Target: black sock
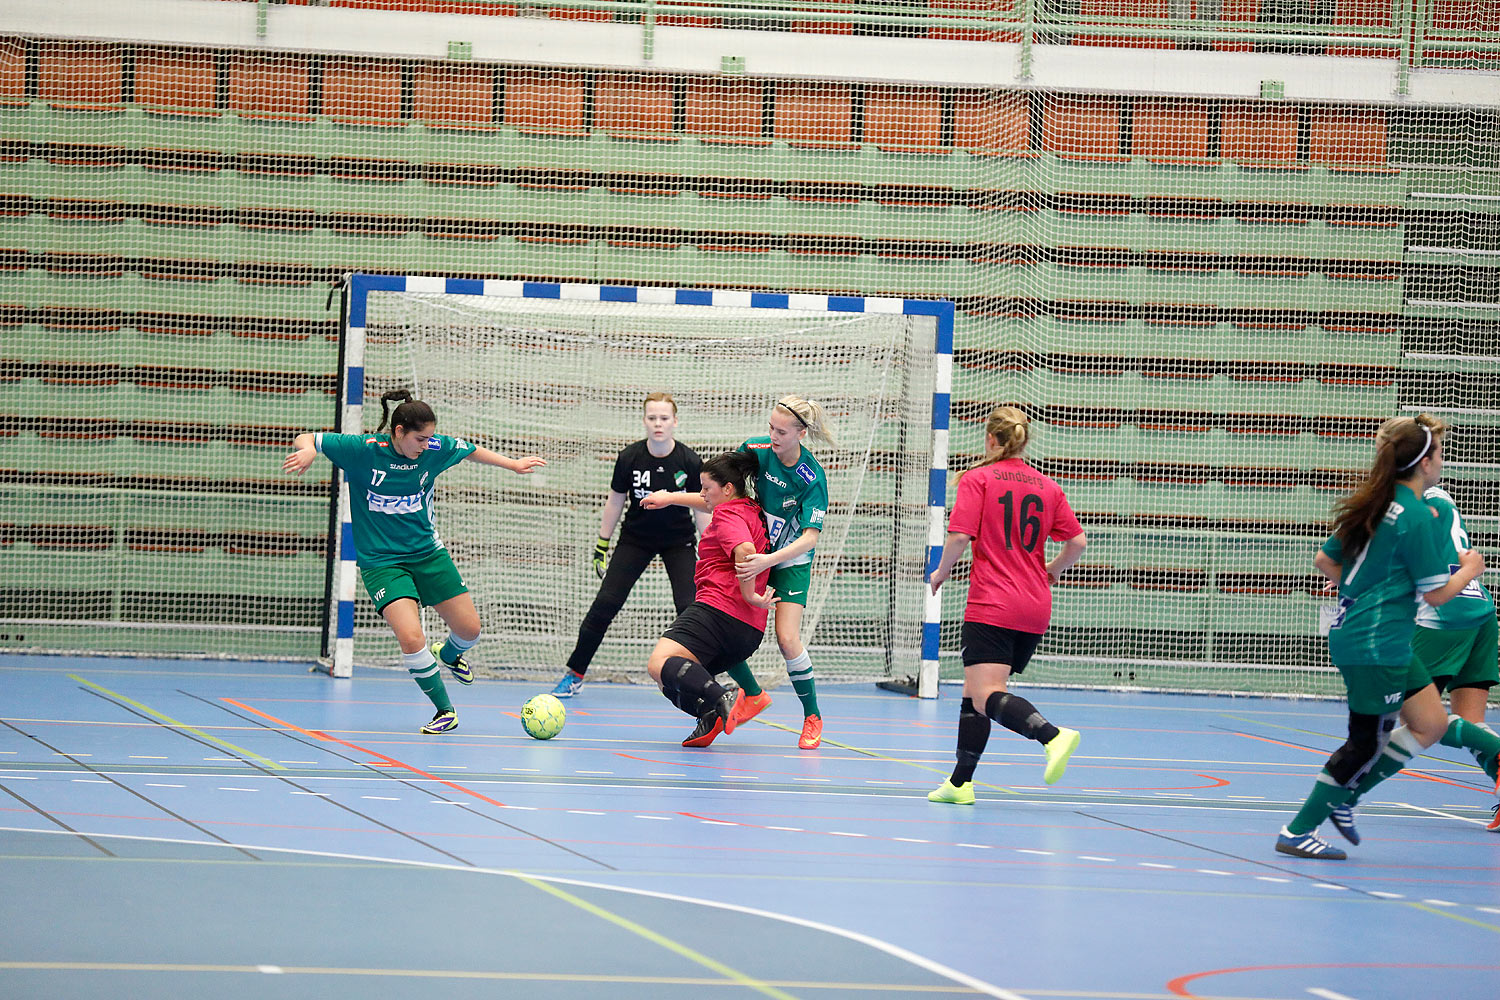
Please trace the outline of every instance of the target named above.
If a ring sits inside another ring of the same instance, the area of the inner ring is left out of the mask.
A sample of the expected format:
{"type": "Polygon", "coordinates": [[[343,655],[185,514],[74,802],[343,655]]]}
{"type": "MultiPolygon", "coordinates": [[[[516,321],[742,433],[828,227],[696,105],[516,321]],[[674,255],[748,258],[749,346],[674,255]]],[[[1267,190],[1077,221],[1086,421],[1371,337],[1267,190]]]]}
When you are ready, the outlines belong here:
{"type": "Polygon", "coordinates": [[[1022,736],[1046,744],[1058,735],[1058,729],[1044,718],[1028,700],[1010,693],[997,691],[991,694],[986,704],[986,714],[1006,728],[1022,736]]]}
{"type": "Polygon", "coordinates": [[[962,699],[959,719],[957,749],[957,763],[949,782],[957,787],[970,782],[987,743],[991,727],[990,720],[975,709],[972,699],[966,697],[962,699]]]}
{"type": "Polygon", "coordinates": [[[700,663],[684,657],[668,657],[664,663],[662,669],[663,694],[677,707],[696,718],[714,709],[726,691],[700,663]]]}

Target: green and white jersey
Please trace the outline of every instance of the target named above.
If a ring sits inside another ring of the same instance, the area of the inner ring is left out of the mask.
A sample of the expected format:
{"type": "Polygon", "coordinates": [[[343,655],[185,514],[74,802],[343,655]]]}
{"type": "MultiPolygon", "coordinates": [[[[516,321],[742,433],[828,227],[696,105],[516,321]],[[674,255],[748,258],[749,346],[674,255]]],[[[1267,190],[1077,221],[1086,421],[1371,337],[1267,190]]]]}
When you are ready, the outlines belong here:
{"type": "Polygon", "coordinates": [[[1347,559],[1337,536],[1330,537],[1321,550],[1342,566],[1338,613],[1329,631],[1330,653],[1335,665],[1375,665],[1400,666],[1412,660],[1411,644],[1416,628],[1415,616],[1422,594],[1439,589],[1448,582],[1451,551],[1432,508],[1405,485],[1397,483],[1393,499],[1374,534],[1352,560],[1347,559]]]}
{"type": "Polygon", "coordinates": [[[444,547],[431,518],[436,476],[473,453],[476,446],[461,439],[435,434],[417,459],[407,459],[396,451],[388,434],[363,435],[315,433],[314,447],[343,471],[349,486],[353,538],[357,564],[362,567],[382,567],[422,557],[444,547]]]}
{"type": "MultiPolygon", "coordinates": [[[[1418,604],[1417,624],[1422,627],[1436,629],[1467,630],[1476,628],[1497,615],[1494,598],[1477,577],[1451,600],[1439,607],[1433,607],[1423,602],[1418,604]]],[[[1450,574],[1458,571],[1458,554],[1472,547],[1461,515],[1450,494],[1436,485],[1424,493],[1423,498],[1438,514],[1440,533],[1446,538],[1450,548],[1448,557],[1450,574]]]]}
{"type": "MultiPolygon", "coordinates": [[[[806,448],[802,448],[797,463],[786,467],[773,452],[769,436],[748,439],[737,449],[756,457],[760,470],[756,483],[756,495],[764,514],[770,551],[779,551],[798,539],[807,527],[822,530],[828,506],[827,478],[820,464],[806,448]]],[[[811,564],[815,550],[809,551],[780,565],[787,566],[811,564]]]]}

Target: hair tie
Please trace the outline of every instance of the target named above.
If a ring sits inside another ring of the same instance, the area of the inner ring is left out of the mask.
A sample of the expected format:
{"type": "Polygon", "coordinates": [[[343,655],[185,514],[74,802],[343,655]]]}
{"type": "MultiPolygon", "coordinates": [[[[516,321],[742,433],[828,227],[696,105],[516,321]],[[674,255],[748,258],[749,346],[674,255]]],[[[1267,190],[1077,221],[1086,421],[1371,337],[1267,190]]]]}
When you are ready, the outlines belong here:
{"type": "Polygon", "coordinates": [[[1418,464],[1422,459],[1426,457],[1432,445],[1433,440],[1431,430],[1423,424],[1425,439],[1423,448],[1414,459],[1404,465],[1398,467],[1397,471],[1404,471],[1418,464]]]}
{"type": "Polygon", "coordinates": [[[807,421],[795,410],[785,403],[778,401],[776,405],[791,413],[801,426],[806,430],[809,426],[807,421]]]}

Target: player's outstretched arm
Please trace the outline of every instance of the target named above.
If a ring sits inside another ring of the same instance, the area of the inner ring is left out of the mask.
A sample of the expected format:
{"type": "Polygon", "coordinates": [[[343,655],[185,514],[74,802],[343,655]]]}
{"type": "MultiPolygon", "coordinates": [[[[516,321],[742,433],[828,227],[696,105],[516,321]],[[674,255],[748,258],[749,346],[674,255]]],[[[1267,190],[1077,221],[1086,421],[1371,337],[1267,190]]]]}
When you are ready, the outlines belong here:
{"type": "Polygon", "coordinates": [[[742,542],[733,549],[733,554],[741,595],[747,603],[755,607],[770,608],[778,602],[774,589],[769,586],[764,594],[757,593],[754,589],[754,578],[756,574],[751,574],[748,578],[743,575],[742,567],[756,556],[753,544],[748,542],[742,542]]]}
{"type": "Polygon", "coordinates": [[[937,593],[941,585],[950,577],[953,567],[968,548],[972,539],[968,535],[958,532],[948,532],[938,565],[928,577],[933,594],[937,593]]]}
{"type": "Polygon", "coordinates": [[[786,547],[770,553],[757,554],[736,567],[736,574],[741,579],[753,579],[762,572],[781,564],[814,548],[820,536],[820,529],[806,528],[798,538],[786,547]]]}
{"type": "Polygon", "coordinates": [[[477,447],[465,459],[488,465],[497,466],[521,475],[530,474],[534,469],[547,465],[546,461],[538,456],[529,456],[513,459],[482,447],[477,447]]]}
{"type": "Polygon", "coordinates": [[[282,471],[300,476],[311,466],[317,455],[314,443],[314,436],[310,433],[300,433],[293,440],[293,451],[284,459],[282,471]]]}
{"type": "Polygon", "coordinates": [[[701,511],[707,511],[707,505],[700,493],[659,490],[648,494],[642,499],[641,504],[643,508],[652,510],[674,505],[687,507],[701,511]]]}

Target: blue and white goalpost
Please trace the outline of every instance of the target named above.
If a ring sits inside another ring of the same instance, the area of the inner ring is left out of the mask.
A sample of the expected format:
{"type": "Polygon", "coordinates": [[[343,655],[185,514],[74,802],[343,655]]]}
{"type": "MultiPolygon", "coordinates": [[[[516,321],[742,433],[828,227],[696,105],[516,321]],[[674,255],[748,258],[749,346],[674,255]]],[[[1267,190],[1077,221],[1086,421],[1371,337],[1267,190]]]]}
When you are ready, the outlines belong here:
{"type": "MultiPolygon", "coordinates": [[[[937,696],[941,602],[920,579],[937,564],[945,532],[954,306],[950,301],[356,274],[346,280],[339,432],[373,431],[380,392],[402,384],[433,405],[441,432],[470,438],[507,454],[542,453],[550,465],[527,478],[464,462],[440,480],[437,525],[477,601],[485,626],[481,662],[487,668],[552,675],[562,663],[598,582],[586,564],[615,451],[640,436],[639,399],[650,391],[670,390],[681,408],[680,439],[705,457],[761,433],[771,402],[788,392],[825,403],[840,439],[832,451],[807,441],[829,474],[831,507],[814,563],[814,583],[802,632],[823,678],[916,676],[919,697],[937,696]],[[871,631],[885,634],[883,657],[871,651],[871,631]]],[[[334,677],[350,677],[354,662],[379,662],[395,649],[384,626],[358,601],[348,484],[339,481],[331,560],[329,670],[334,677]]],[[[622,671],[660,631],[659,611],[654,619],[610,628],[622,671]]],[[[648,571],[640,586],[647,607],[659,572],[648,571]]],[[[670,617],[671,601],[655,599],[670,617]]]]}

